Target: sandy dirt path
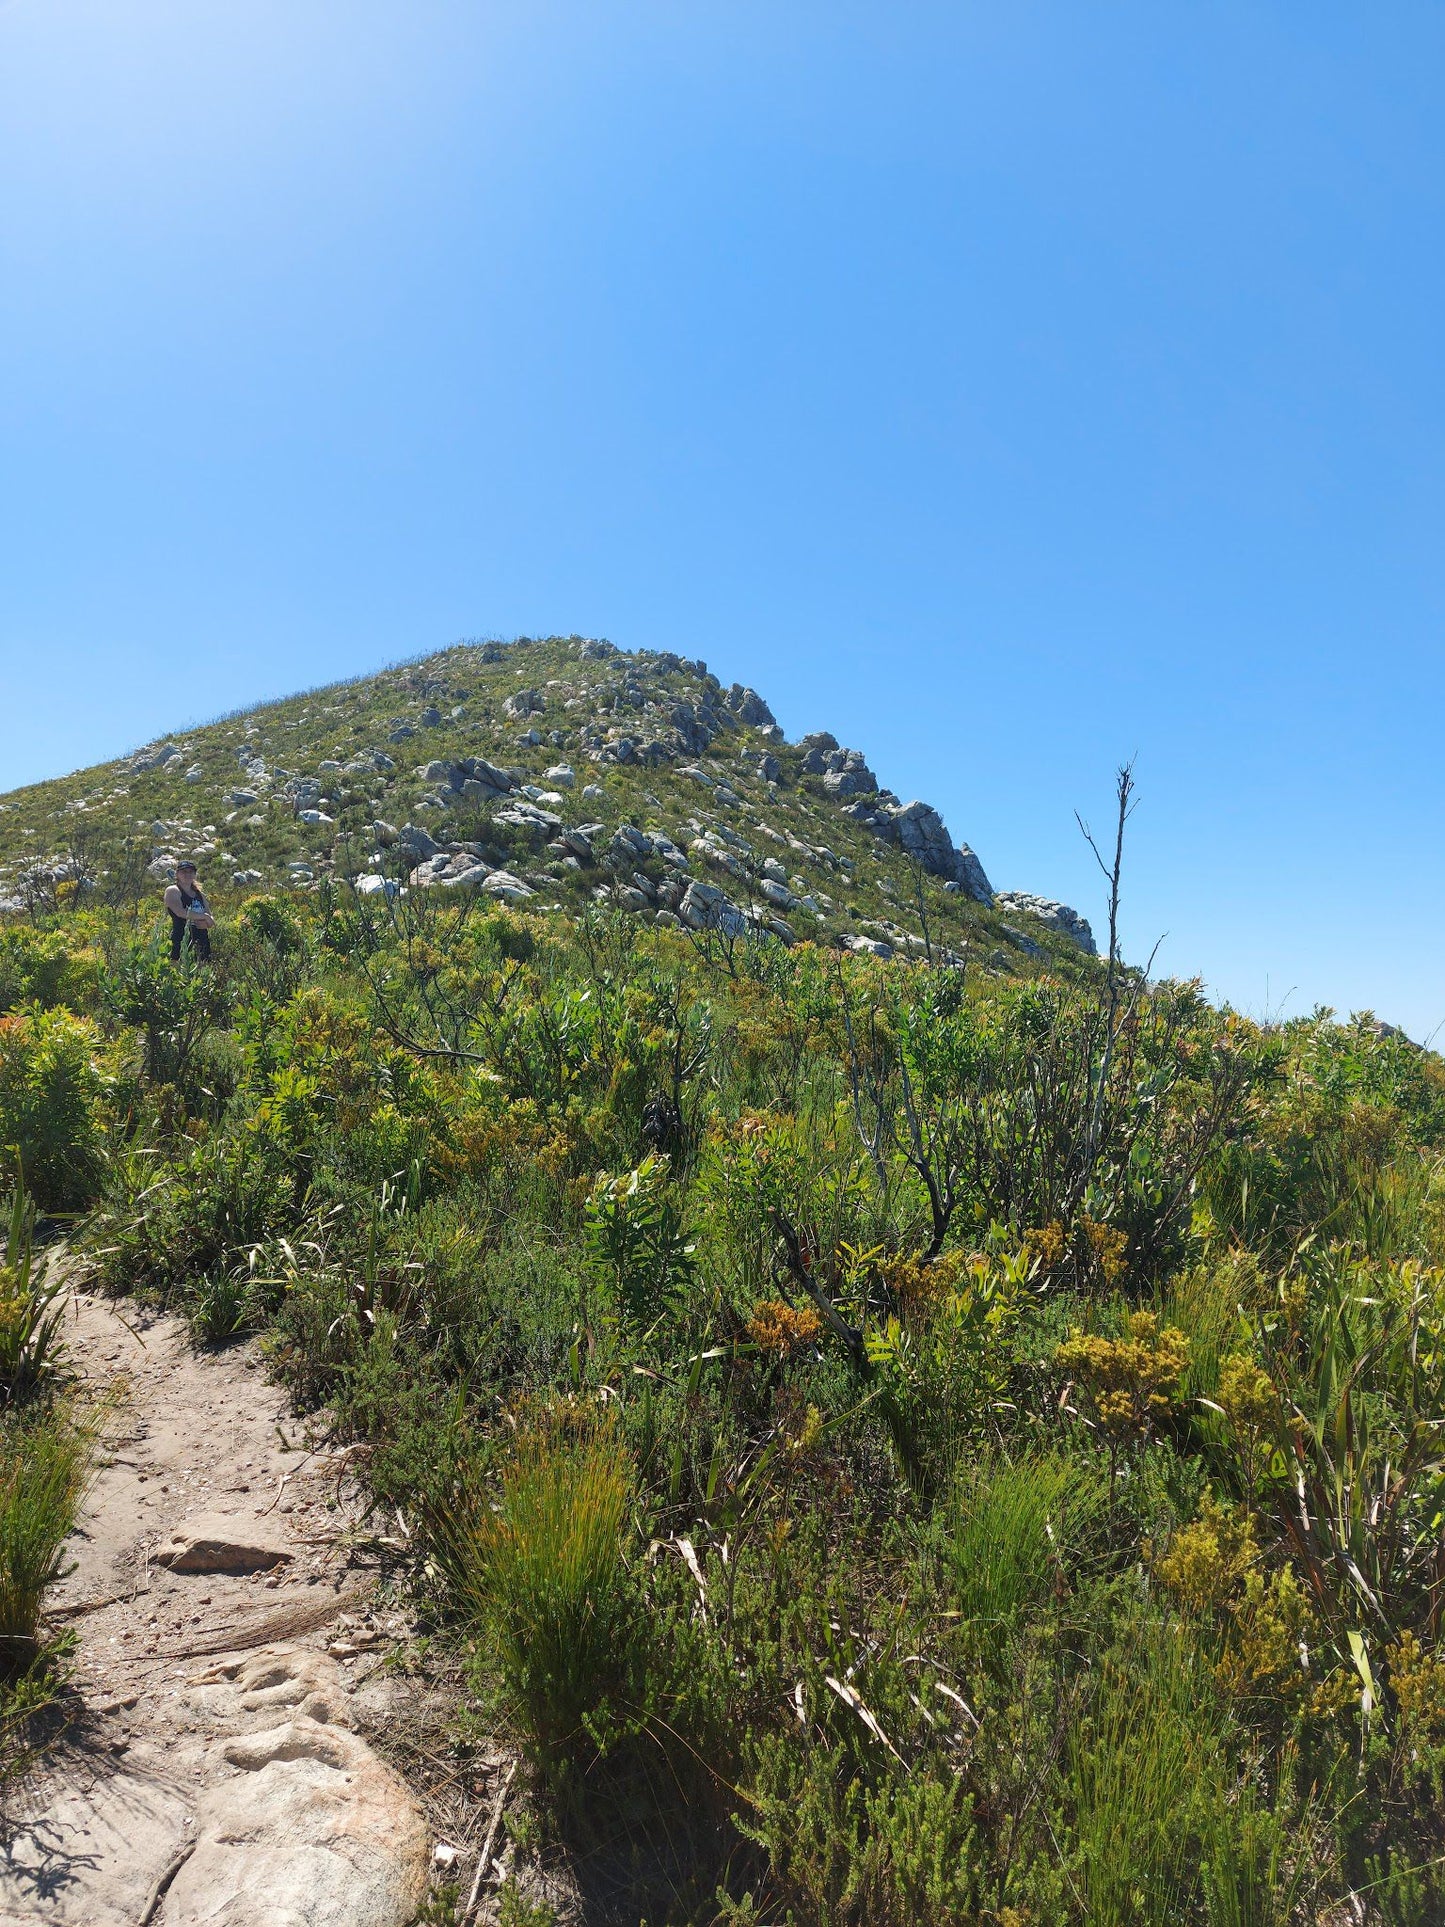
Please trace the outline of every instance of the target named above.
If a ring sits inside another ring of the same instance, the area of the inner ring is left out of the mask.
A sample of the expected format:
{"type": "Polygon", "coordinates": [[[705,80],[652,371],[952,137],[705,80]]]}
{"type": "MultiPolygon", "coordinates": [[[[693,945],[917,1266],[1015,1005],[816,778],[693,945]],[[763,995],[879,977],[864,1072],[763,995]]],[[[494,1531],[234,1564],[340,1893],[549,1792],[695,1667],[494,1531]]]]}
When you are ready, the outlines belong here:
{"type": "Polygon", "coordinates": [[[230,1927],[405,1927],[425,1890],[432,1843],[417,1801],[353,1730],[366,1693],[355,1692],[392,1629],[371,1611],[369,1576],[351,1560],[354,1518],[345,1496],[346,1454],[307,1434],[249,1343],[198,1354],[179,1321],[76,1293],[67,1326],[72,1358],[88,1391],[115,1401],[97,1471],[71,1547],[75,1569],[53,1593],[49,1619],[76,1632],[75,1687],[83,1709],[0,1839],[0,1927],[40,1921],[56,1927],[175,1927],[201,1921],[230,1927]]]}

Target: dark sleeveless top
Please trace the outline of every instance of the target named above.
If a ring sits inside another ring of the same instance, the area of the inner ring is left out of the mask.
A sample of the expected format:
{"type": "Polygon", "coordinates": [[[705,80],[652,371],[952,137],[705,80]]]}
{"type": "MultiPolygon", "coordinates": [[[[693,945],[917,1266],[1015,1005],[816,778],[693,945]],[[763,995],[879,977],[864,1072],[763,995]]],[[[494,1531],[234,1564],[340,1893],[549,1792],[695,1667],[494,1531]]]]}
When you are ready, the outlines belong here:
{"type": "MultiPolygon", "coordinates": [[[[210,959],[210,940],[209,931],[190,926],[184,917],[171,912],[171,955],[173,960],[179,960],[183,944],[188,944],[197,958],[210,959]]],[[[176,886],[185,909],[198,908],[207,909],[204,898],[200,891],[189,892],[178,881],[176,886]]]]}

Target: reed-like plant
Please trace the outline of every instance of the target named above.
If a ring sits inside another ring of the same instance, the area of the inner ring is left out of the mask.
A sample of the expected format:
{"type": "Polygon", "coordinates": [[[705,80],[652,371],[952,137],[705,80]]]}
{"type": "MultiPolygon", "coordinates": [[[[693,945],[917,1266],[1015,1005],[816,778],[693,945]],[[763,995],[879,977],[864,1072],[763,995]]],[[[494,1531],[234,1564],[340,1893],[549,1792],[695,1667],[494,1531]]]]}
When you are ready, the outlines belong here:
{"type": "Polygon", "coordinates": [[[58,1302],[64,1281],[46,1253],[37,1259],[34,1248],[35,1208],[22,1180],[18,1181],[9,1203],[5,1244],[0,1269],[0,1405],[19,1406],[55,1380],[64,1357],[63,1308],[58,1302]]]}
{"type": "Polygon", "coordinates": [[[432,1523],[445,1569],[462,1611],[489,1633],[506,1696],[532,1758],[547,1778],[557,1783],[601,1753],[631,1720],[630,1681],[639,1632],[639,1600],[625,1556],[623,1536],[631,1494],[630,1467],[620,1447],[606,1435],[568,1439],[549,1429],[525,1435],[503,1477],[499,1505],[493,1507],[479,1485],[462,1495],[449,1515],[432,1523]]]}
{"type": "Polygon", "coordinates": [[[74,1525],[89,1473],[94,1429],[61,1404],[39,1417],[7,1420],[0,1434],[0,1678],[16,1679],[34,1664],[41,1651],[39,1624],[45,1591],[65,1575],[64,1544],[74,1525]]]}
{"type": "Polygon", "coordinates": [[[1066,1598],[1088,1558],[1096,1527],[1102,1522],[1108,1504],[1108,1488],[1100,1466],[1054,1451],[1035,1451],[1012,1460],[986,1458],[969,1464],[958,1476],[947,1556],[954,1594],[966,1619],[992,1640],[1066,1598]]]}

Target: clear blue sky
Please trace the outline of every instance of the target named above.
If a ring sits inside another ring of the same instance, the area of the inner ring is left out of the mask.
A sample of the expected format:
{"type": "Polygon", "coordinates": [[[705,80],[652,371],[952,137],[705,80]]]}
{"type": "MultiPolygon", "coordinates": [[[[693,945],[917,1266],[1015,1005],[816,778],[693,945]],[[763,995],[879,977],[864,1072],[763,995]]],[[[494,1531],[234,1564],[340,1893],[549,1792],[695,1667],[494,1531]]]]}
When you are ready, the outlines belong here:
{"type": "Polygon", "coordinates": [[[1098,918],[1100,890],[1070,812],[1105,818],[1113,764],[1136,754],[1141,795],[1127,888],[1126,940],[1248,1007],[1370,1006],[1422,1036],[1445,1018],[1445,759],[1440,755],[1445,568],[1445,7],[1429,3],[874,0],[578,0],[0,0],[0,788],[115,755],[166,727],[471,635],[575,630],[694,655],[767,693],[790,734],[823,725],[866,750],[885,783],[936,802],[999,884],[1065,897],[1098,918]]]}

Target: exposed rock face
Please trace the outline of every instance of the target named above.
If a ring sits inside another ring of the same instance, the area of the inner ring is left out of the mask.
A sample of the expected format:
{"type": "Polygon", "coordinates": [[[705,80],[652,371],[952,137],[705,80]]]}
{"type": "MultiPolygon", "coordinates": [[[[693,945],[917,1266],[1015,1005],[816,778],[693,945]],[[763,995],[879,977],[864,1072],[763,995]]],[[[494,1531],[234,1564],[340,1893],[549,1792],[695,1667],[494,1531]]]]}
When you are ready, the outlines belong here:
{"type": "Polygon", "coordinates": [[[1072,908],[1056,901],[1024,892],[999,893],[994,899],[995,907],[1011,914],[1026,914],[1075,942],[1087,954],[1096,956],[1097,950],[1090,923],[1072,908]]]}
{"type": "Polygon", "coordinates": [[[189,1840],[190,1810],[184,1790],[149,1773],[122,1770],[61,1791],[37,1822],[14,1833],[0,1862],[0,1924],[44,1923],[44,1927],[133,1927],[145,1917],[152,1894],[189,1840]]]}
{"type": "Polygon", "coordinates": [[[879,835],[895,843],[929,873],[955,883],[974,900],[987,904],[994,900],[991,886],[974,852],[966,845],[955,847],[936,808],[919,800],[900,805],[883,795],[876,808],[856,804],[854,811],[879,835]]]}
{"type": "Polygon", "coordinates": [[[351,1727],[352,1717],[347,1686],[334,1658],[306,1647],[277,1646],[221,1659],[190,1682],[185,1697],[188,1705],[230,1730],[258,1731],[286,1719],[301,1716],[327,1725],[351,1727]]]}
{"type": "Polygon", "coordinates": [[[769,705],[753,689],[735,683],[730,686],[723,699],[724,707],[745,726],[758,727],[772,725],[776,722],[769,705]]]}
{"type": "Polygon", "coordinates": [[[404,1927],[426,1898],[430,1844],[423,1816],[405,1785],[350,1731],[301,1715],[267,1730],[220,1742],[213,1771],[224,1773],[202,1796],[195,1815],[195,1847],[173,1880],[157,1918],[163,1927],[307,1927],[404,1927]]]}
{"type": "Polygon", "coordinates": [[[995,896],[979,859],[969,845],[960,842],[956,850],[957,863],[955,879],[970,897],[986,905],[992,903],[995,896]]]}

